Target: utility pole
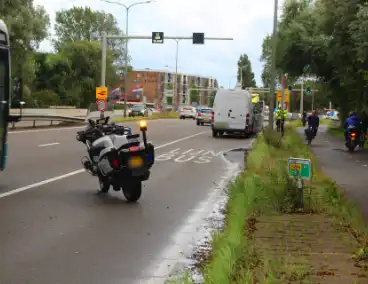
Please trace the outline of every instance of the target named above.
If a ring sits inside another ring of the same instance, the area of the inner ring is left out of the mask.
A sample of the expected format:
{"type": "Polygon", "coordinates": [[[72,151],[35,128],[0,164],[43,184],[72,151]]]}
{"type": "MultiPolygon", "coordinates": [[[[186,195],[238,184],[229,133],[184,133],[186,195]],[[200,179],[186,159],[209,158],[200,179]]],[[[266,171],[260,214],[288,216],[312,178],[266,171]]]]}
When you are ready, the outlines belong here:
{"type": "MultiPolygon", "coordinates": [[[[127,34],[123,36],[119,35],[108,35],[105,33],[103,34],[102,45],[102,51],[101,74],[101,84],[105,85],[106,71],[106,65],[107,43],[107,39],[119,39],[128,41],[130,39],[137,39],[152,40],[153,43],[163,43],[164,39],[181,40],[190,40],[194,41],[194,39],[199,40],[193,36],[197,35],[198,37],[198,33],[195,33],[191,36],[172,36],[164,37],[164,32],[155,32],[148,36],[131,36],[127,35],[127,34]],[[154,37],[154,35],[159,36],[159,38],[154,37]]],[[[211,37],[204,37],[204,34],[199,34],[203,36],[199,39],[202,40],[202,43],[194,43],[197,44],[204,44],[204,40],[226,41],[233,40],[233,38],[211,37]]],[[[125,91],[124,106],[124,115],[126,115],[127,107],[127,89],[125,91]]],[[[153,1],[148,1],[146,2],[138,2],[131,5],[131,6],[145,3],[149,3],[153,1]]],[[[104,0],[105,2],[118,4],[116,2],[110,1],[104,0]]],[[[124,63],[126,64],[125,69],[126,71],[128,70],[127,61],[124,63]]],[[[126,89],[127,87],[127,79],[126,77],[125,83],[126,89]]],[[[127,78],[127,72],[126,73],[127,78]]]]}
{"type": "MultiPolygon", "coordinates": [[[[122,38],[126,38],[125,47],[125,57],[124,55],[125,67],[124,94],[124,117],[128,116],[127,115],[127,106],[128,84],[128,38],[129,40],[128,34],[129,14],[130,8],[131,8],[137,5],[148,4],[154,2],[154,0],[151,0],[139,2],[134,3],[128,6],[120,2],[108,0],[103,0],[101,1],[106,2],[112,4],[116,4],[125,8],[126,10],[126,28],[125,37],[119,37],[122,38]]],[[[106,49],[105,51],[105,55],[103,52],[103,59],[101,60],[105,61],[105,67],[106,65],[106,49]]],[[[106,48],[106,43],[103,42],[103,47],[102,49],[106,48]]],[[[107,40],[107,37],[105,32],[105,40],[107,40]]],[[[106,74],[106,68],[103,73],[104,74],[106,74]]],[[[106,75],[102,75],[100,76],[104,76],[106,75]]]]}
{"type": "Polygon", "coordinates": [[[304,111],[303,107],[304,109],[304,81],[302,77],[301,82],[301,89],[300,104],[300,114],[303,114],[304,111]]]}
{"type": "Polygon", "coordinates": [[[178,61],[179,47],[179,43],[180,39],[174,39],[176,42],[176,48],[175,65],[175,72],[174,89],[174,93],[173,93],[175,100],[176,107],[178,108],[180,104],[180,99],[179,94],[177,89],[178,89],[178,69],[178,61]]]}
{"type": "Polygon", "coordinates": [[[274,120],[273,114],[274,108],[274,103],[275,89],[276,69],[276,61],[277,41],[277,18],[278,0],[274,0],[274,15],[273,28],[273,32],[272,43],[273,41],[272,50],[272,54],[271,75],[271,81],[269,97],[270,104],[269,119],[269,126],[272,130],[274,126],[274,124],[273,126],[274,120]]]}

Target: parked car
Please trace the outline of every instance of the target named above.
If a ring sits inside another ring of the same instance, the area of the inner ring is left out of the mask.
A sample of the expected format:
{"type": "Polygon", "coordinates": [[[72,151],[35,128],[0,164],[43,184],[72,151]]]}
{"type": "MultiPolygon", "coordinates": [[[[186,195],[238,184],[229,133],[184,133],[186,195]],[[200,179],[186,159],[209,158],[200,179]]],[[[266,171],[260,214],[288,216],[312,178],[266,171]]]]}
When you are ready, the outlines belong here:
{"type": "Polygon", "coordinates": [[[150,115],[148,114],[149,110],[142,104],[136,104],[132,106],[131,111],[129,114],[130,117],[143,116],[145,116],[143,117],[150,115]]]}
{"type": "Polygon", "coordinates": [[[205,123],[210,124],[212,124],[212,111],[214,111],[210,108],[202,108],[197,112],[196,119],[196,124],[199,125],[204,125],[205,123]]]}
{"type": "Polygon", "coordinates": [[[180,119],[190,118],[194,120],[196,117],[196,109],[194,107],[188,106],[187,107],[183,107],[180,111],[180,119]]]}

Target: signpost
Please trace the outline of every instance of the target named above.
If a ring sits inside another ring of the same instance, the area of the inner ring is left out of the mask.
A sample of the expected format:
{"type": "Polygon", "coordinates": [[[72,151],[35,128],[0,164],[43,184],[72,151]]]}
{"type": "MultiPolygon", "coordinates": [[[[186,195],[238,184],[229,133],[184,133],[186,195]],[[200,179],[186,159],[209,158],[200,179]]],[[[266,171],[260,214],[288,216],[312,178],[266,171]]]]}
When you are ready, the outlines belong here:
{"type": "Polygon", "coordinates": [[[304,208],[303,195],[303,184],[302,180],[311,180],[312,176],[312,172],[311,161],[310,159],[294,158],[289,158],[288,161],[288,172],[290,177],[297,179],[299,192],[299,204],[300,208],[304,208]]]}
{"type": "Polygon", "coordinates": [[[107,101],[108,95],[108,88],[106,87],[96,87],[96,100],[103,100],[107,101]]]}
{"type": "Polygon", "coordinates": [[[97,100],[96,103],[98,110],[98,111],[103,112],[105,112],[107,108],[107,101],[103,100],[97,100]]]}
{"type": "Polygon", "coordinates": [[[155,44],[163,44],[164,42],[164,32],[152,32],[152,43],[155,44]]]}
{"type": "Polygon", "coordinates": [[[104,118],[104,113],[107,108],[108,90],[108,88],[106,87],[96,87],[96,101],[97,107],[100,112],[100,118],[104,118]]]}
{"type": "MultiPolygon", "coordinates": [[[[289,90],[285,89],[284,92],[284,103],[289,103],[290,101],[290,94],[289,90]]],[[[277,97],[277,101],[278,103],[282,101],[282,91],[280,90],[278,90],[277,97]]]]}

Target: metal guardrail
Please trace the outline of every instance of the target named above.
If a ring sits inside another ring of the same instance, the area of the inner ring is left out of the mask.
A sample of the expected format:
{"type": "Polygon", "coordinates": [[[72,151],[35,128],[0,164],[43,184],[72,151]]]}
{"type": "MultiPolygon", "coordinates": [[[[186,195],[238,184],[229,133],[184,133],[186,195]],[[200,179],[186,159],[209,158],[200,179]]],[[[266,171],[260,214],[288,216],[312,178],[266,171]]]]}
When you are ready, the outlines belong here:
{"type": "MultiPolygon", "coordinates": [[[[32,127],[35,128],[36,126],[36,121],[50,121],[50,126],[53,126],[53,122],[57,121],[62,122],[81,123],[85,122],[85,117],[76,117],[66,116],[48,115],[44,115],[26,114],[22,114],[21,122],[22,121],[33,121],[33,123],[32,127]]],[[[15,129],[17,124],[16,122],[12,122],[11,124],[13,129],[15,129]]]]}

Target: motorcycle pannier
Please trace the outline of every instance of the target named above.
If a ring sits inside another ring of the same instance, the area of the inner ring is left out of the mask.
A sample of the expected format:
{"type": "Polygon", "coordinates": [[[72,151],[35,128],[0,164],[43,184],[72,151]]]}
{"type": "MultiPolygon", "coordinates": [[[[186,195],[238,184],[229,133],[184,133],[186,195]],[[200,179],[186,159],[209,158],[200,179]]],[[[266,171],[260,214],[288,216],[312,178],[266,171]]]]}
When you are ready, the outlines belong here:
{"type": "Polygon", "coordinates": [[[112,173],[114,169],[112,164],[112,160],[116,157],[117,157],[117,152],[115,148],[106,148],[101,151],[99,157],[98,167],[100,171],[100,172],[103,176],[107,176],[112,173]]]}

